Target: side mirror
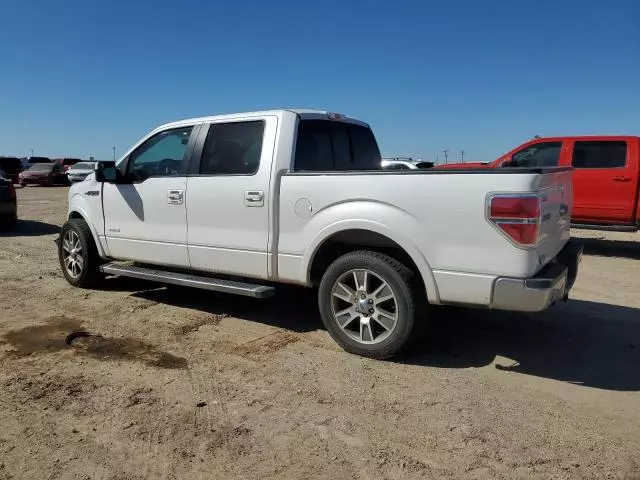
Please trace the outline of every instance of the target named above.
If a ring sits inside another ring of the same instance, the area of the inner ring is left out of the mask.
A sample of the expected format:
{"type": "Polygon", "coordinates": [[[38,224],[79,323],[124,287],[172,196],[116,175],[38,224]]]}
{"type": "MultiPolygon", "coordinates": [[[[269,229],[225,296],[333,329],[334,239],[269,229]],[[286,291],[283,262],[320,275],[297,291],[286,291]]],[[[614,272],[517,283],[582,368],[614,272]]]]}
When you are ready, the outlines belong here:
{"type": "Polygon", "coordinates": [[[95,168],[95,178],[97,182],[104,183],[117,183],[120,177],[119,172],[114,161],[101,161],[96,163],[95,168]]]}

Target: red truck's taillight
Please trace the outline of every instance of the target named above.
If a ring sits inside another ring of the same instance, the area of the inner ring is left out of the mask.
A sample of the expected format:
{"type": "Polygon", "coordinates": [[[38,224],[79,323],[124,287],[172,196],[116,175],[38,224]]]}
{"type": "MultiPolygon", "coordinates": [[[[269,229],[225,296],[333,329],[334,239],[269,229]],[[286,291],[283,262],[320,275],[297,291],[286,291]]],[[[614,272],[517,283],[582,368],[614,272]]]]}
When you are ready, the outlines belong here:
{"type": "Polygon", "coordinates": [[[520,246],[532,246],[538,243],[539,236],[541,201],[540,197],[536,195],[498,195],[490,197],[489,202],[488,213],[489,221],[495,225],[500,231],[511,239],[520,246]]]}

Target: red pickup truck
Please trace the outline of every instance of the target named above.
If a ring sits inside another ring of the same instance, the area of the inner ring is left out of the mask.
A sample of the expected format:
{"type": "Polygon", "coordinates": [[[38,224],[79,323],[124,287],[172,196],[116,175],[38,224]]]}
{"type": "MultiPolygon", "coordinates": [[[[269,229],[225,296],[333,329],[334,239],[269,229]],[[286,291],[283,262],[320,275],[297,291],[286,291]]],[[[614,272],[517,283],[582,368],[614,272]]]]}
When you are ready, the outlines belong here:
{"type": "Polygon", "coordinates": [[[438,169],[463,168],[476,168],[555,166],[571,166],[575,168],[573,175],[574,206],[572,216],[572,227],[620,231],[636,231],[640,229],[639,187],[640,183],[640,136],[583,136],[567,137],[558,137],[536,138],[519,146],[492,162],[481,164],[452,164],[433,167],[438,169]]]}

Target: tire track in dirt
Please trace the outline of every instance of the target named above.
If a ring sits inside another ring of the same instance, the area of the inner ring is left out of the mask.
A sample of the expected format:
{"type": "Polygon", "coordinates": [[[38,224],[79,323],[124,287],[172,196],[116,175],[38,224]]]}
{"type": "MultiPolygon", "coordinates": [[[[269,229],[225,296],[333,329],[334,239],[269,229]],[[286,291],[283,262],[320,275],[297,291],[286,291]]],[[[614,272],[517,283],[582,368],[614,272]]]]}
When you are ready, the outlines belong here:
{"type": "MultiPolygon", "coordinates": [[[[217,358],[213,363],[212,368],[208,368],[204,365],[196,365],[188,370],[189,380],[191,388],[191,407],[193,411],[193,433],[194,439],[193,454],[201,460],[209,454],[215,453],[216,448],[226,446],[228,434],[236,428],[229,410],[227,397],[223,386],[226,382],[221,373],[222,369],[217,358]]],[[[198,475],[202,480],[209,478],[204,472],[200,471],[198,475]]]]}

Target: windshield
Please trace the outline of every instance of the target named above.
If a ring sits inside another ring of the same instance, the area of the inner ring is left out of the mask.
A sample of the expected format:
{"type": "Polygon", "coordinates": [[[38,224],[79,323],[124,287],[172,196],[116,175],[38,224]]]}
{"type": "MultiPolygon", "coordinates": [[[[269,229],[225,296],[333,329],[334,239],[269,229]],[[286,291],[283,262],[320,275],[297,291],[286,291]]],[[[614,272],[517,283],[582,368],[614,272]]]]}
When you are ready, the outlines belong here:
{"type": "Polygon", "coordinates": [[[70,166],[76,164],[81,161],[79,159],[69,158],[65,158],[61,160],[62,165],[66,166],[70,166]]]}
{"type": "Polygon", "coordinates": [[[37,164],[35,164],[31,166],[28,170],[29,171],[49,171],[53,168],[53,164],[41,163],[37,164]]]}

